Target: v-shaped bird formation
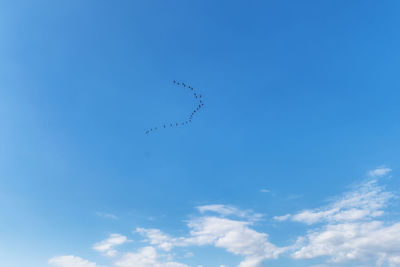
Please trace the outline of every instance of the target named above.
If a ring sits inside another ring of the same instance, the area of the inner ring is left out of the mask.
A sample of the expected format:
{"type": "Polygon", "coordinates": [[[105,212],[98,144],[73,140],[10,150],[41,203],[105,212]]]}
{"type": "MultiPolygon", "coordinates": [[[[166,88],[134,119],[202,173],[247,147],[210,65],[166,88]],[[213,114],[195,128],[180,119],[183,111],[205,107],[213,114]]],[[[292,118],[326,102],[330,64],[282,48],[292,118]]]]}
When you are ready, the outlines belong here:
{"type": "Polygon", "coordinates": [[[197,103],[194,109],[188,116],[186,120],[178,122],[172,122],[163,124],[157,127],[154,127],[146,130],[145,133],[148,134],[152,132],[156,131],[160,129],[172,128],[174,127],[185,126],[191,123],[195,115],[197,115],[200,110],[204,105],[204,100],[202,95],[198,93],[198,91],[188,84],[174,80],[173,82],[176,86],[189,90],[193,96],[197,101],[197,103]]]}

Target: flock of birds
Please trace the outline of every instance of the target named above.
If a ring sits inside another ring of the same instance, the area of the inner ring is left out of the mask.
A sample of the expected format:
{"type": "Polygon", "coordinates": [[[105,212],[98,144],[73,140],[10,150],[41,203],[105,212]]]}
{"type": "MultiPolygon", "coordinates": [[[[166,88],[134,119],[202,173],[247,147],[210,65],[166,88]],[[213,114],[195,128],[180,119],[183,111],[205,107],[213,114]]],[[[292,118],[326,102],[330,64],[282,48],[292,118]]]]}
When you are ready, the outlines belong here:
{"type": "Polygon", "coordinates": [[[177,86],[183,87],[189,89],[193,95],[193,96],[198,102],[196,106],[185,121],[179,122],[170,123],[161,125],[160,127],[156,127],[152,128],[146,130],[145,133],[148,134],[159,129],[164,129],[169,127],[169,128],[187,125],[187,124],[191,123],[194,117],[204,105],[204,103],[202,95],[197,92],[194,88],[187,84],[174,80],[173,83],[177,86]]]}

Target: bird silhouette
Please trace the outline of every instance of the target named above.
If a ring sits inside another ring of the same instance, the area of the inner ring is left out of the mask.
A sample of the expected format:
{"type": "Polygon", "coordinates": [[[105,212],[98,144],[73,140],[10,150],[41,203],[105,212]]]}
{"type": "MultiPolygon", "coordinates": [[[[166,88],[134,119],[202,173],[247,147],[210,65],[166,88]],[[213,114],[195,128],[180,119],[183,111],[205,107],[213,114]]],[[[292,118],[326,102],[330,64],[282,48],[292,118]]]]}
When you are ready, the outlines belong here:
{"type": "MultiPolygon", "coordinates": [[[[183,126],[189,124],[187,123],[191,123],[193,119],[200,109],[204,106],[204,102],[200,99],[198,103],[195,105],[195,109],[191,112],[187,118],[187,120],[173,123],[170,123],[170,128],[181,125],[183,126]]],[[[173,80],[174,85],[179,86],[186,88],[186,87],[192,91],[194,99],[195,98],[196,99],[200,98],[202,98],[202,95],[198,93],[198,91],[189,84],[175,80],[173,80]]],[[[146,130],[145,133],[148,134],[153,131],[159,130],[158,129],[158,127],[154,127],[146,130]]],[[[160,124],[160,129],[165,128],[163,129],[167,128],[167,124],[160,124]]]]}

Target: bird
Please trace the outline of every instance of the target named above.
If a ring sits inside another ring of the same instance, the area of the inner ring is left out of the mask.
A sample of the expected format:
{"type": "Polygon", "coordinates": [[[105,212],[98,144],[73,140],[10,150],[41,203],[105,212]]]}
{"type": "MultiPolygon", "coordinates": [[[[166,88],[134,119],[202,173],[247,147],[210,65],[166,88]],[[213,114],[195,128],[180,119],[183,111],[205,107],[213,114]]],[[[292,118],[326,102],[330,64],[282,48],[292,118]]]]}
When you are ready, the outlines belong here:
{"type": "MultiPolygon", "coordinates": [[[[196,114],[204,105],[203,101],[200,99],[194,107],[194,109],[189,115],[186,119],[185,121],[170,123],[171,128],[176,126],[177,127],[181,125],[183,126],[189,124],[187,123],[191,123],[193,119],[196,114]]],[[[176,80],[173,80],[173,84],[178,85],[176,86],[181,86],[181,85],[186,88],[186,87],[192,91],[193,95],[196,99],[201,98],[202,98],[202,95],[198,93],[198,91],[189,84],[183,83],[185,82],[180,82],[176,80]]],[[[150,128],[145,130],[145,133],[148,134],[153,131],[159,130],[158,129],[158,127],[153,127],[155,128],[150,128]]],[[[164,129],[168,127],[168,126],[167,122],[166,124],[162,124],[160,125],[160,129],[164,128],[164,129]]]]}

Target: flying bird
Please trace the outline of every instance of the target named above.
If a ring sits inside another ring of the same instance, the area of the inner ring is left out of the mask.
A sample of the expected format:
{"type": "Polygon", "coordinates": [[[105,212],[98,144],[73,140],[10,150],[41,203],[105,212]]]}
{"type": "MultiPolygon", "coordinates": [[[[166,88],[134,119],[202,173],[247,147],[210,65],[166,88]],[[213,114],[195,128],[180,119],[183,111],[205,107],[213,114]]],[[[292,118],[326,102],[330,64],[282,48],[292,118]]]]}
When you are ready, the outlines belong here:
{"type": "MultiPolygon", "coordinates": [[[[193,111],[190,114],[187,118],[187,120],[181,121],[179,124],[178,122],[174,123],[170,123],[170,128],[174,127],[172,126],[186,125],[189,123],[191,123],[194,117],[198,112],[204,104],[202,100],[200,100],[193,111]]],[[[202,95],[197,93],[199,92],[196,90],[190,85],[183,82],[180,82],[176,80],[173,80],[173,83],[177,86],[182,86],[191,90],[195,99],[202,98],[202,95]]],[[[158,127],[154,127],[146,130],[145,133],[148,134],[154,130],[154,131],[158,130],[158,127]]],[[[160,124],[160,128],[166,128],[166,124],[162,124],[161,126],[160,124]]]]}

